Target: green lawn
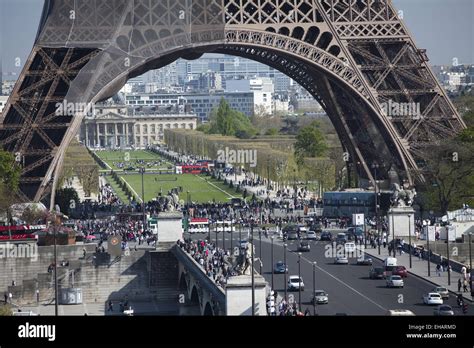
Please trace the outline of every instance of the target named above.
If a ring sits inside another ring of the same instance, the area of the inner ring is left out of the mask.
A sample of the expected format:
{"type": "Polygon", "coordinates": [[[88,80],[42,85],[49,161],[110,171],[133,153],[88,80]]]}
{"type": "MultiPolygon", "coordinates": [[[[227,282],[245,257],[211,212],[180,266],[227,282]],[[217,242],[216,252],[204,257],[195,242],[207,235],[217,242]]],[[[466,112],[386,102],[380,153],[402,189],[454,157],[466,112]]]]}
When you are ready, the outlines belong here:
{"type": "MultiPolygon", "coordinates": [[[[227,202],[233,197],[241,197],[241,195],[237,194],[232,190],[225,186],[216,182],[208,183],[209,177],[203,176],[198,176],[190,174],[174,175],[158,175],[146,174],[144,177],[144,188],[146,201],[156,198],[159,192],[165,195],[173,188],[182,186],[183,190],[179,195],[180,199],[186,201],[187,197],[187,191],[190,191],[191,201],[202,203],[208,202],[214,199],[219,202],[227,202]]],[[[141,196],[141,175],[123,175],[122,178],[127,181],[139,196],[141,196]]]]}
{"type": "Polygon", "coordinates": [[[152,162],[164,160],[161,156],[152,152],[142,150],[131,151],[96,151],[95,153],[113,169],[116,170],[122,170],[114,164],[125,163],[125,168],[132,167],[136,168],[140,165],[135,161],[140,160],[150,162],[146,169],[168,169],[168,166],[172,166],[172,164],[166,161],[159,165],[157,164],[153,164],[152,162]]]}

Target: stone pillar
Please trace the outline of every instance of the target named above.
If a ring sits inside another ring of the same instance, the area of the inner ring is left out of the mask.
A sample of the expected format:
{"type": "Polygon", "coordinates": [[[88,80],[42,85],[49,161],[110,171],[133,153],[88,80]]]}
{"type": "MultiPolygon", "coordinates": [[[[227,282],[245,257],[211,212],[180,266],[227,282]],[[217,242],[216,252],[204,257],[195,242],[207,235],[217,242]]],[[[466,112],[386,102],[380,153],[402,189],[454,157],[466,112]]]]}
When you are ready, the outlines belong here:
{"type": "Polygon", "coordinates": [[[88,130],[89,124],[86,122],[84,123],[85,127],[85,145],[88,147],[90,147],[89,141],[88,130]]]}
{"type": "Polygon", "coordinates": [[[388,212],[388,241],[392,240],[394,235],[394,239],[404,239],[406,243],[408,243],[409,233],[411,228],[411,232],[412,244],[415,240],[415,216],[414,218],[415,210],[411,207],[391,207],[388,212]]]}
{"type": "MultiPolygon", "coordinates": [[[[226,316],[252,316],[252,293],[251,276],[249,275],[233,276],[229,278],[226,285],[226,316]]],[[[255,315],[262,316],[267,316],[266,301],[266,296],[267,298],[266,289],[267,283],[261,275],[255,274],[254,278],[255,292],[255,315]]]]}
{"type": "Polygon", "coordinates": [[[119,146],[119,140],[118,125],[116,121],[114,124],[115,133],[114,137],[115,141],[114,142],[116,143],[114,144],[117,149],[119,146]]]}
{"type": "Polygon", "coordinates": [[[99,133],[100,135],[99,131],[100,131],[99,123],[96,123],[96,137],[97,141],[96,145],[99,146],[100,146],[100,136],[99,133]]]}
{"type": "Polygon", "coordinates": [[[176,243],[177,240],[183,240],[183,233],[182,222],[183,216],[181,212],[162,212],[158,214],[157,222],[158,238],[158,245],[172,243],[176,243]]]}

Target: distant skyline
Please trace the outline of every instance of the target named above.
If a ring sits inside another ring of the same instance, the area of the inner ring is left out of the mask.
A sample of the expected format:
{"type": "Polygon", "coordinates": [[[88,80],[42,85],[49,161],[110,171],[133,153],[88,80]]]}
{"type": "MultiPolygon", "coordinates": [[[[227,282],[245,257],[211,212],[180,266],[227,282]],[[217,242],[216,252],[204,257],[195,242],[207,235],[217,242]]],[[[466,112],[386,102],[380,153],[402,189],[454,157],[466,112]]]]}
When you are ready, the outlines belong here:
{"type": "MultiPolygon", "coordinates": [[[[428,56],[432,65],[451,65],[456,57],[459,64],[474,64],[474,0],[393,0],[395,7],[403,12],[404,20],[418,47],[427,49],[428,56]]],[[[32,48],[37,31],[43,5],[43,0],[0,0],[0,58],[3,72],[13,72],[18,75],[32,48]],[[15,66],[18,57],[20,61],[20,67],[15,66]]]]}

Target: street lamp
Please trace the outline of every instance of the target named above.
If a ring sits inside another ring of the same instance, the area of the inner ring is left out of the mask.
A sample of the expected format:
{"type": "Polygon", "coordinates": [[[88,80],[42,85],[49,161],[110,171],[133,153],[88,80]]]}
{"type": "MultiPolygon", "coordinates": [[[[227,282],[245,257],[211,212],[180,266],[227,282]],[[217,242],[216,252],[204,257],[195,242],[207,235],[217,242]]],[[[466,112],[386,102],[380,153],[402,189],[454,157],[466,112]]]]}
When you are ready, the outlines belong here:
{"type": "MultiPolygon", "coordinates": [[[[393,257],[396,258],[396,253],[395,240],[395,236],[394,219],[394,215],[392,211],[392,241],[393,253],[393,257]]],[[[380,243],[379,246],[380,248],[380,243]]]]}
{"type": "Polygon", "coordinates": [[[469,252],[470,268],[470,272],[472,272],[472,251],[471,238],[472,232],[469,232],[468,237],[469,235],[469,252]]]}
{"type": "Polygon", "coordinates": [[[253,235],[253,222],[251,222],[251,232],[250,236],[251,242],[250,244],[251,248],[251,260],[252,258],[251,267],[251,275],[252,293],[252,316],[255,316],[255,289],[254,270],[254,254],[253,235]]]}
{"type": "Polygon", "coordinates": [[[287,246],[286,242],[283,246],[284,248],[284,263],[285,267],[284,272],[284,287],[285,299],[285,303],[287,300],[287,267],[286,254],[287,250],[287,246]]]}
{"type": "MultiPolygon", "coordinates": [[[[271,238],[271,268],[271,278],[272,290],[274,290],[274,271],[273,267],[274,263],[274,252],[273,254],[274,248],[274,237],[273,235],[269,238],[271,238]]],[[[285,266],[286,268],[286,265],[285,266]]]]}
{"type": "Polygon", "coordinates": [[[300,312],[302,311],[301,304],[301,282],[302,284],[301,277],[301,252],[299,252],[298,255],[298,262],[299,286],[298,285],[299,293],[299,306],[298,308],[300,312]]]}
{"type": "Polygon", "coordinates": [[[140,168],[141,177],[142,195],[142,205],[143,223],[143,232],[145,232],[146,226],[146,218],[145,205],[144,186],[144,178],[145,168],[143,167],[140,168]]]}
{"type": "Polygon", "coordinates": [[[427,247],[427,260],[428,272],[428,276],[430,276],[430,257],[431,255],[429,243],[429,232],[428,223],[425,227],[426,229],[427,247]]]}
{"type": "Polygon", "coordinates": [[[379,166],[376,162],[371,165],[372,169],[374,169],[374,183],[375,203],[375,212],[376,226],[378,241],[377,240],[378,246],[378,253],[380,256],[381,252],[380,248],[381,242],[380,238],[379,221],[379,211],[378,206],[379,208],[378,199],[378,195],[377,174],[377,170],[379,166]]]}
{"type": "Polygon", "coordinates": [[[315,293],[316,285],[315,287],[316,281],[315,283],[316,266],[317,262],[315,260],[313,263],[313,297],[313,315],[316,316],[316,302],[315,293]]]}
{"type": "Polygon", "coordinates": [[[446,235],[447,239],[446,243],[447,247],[447,263],[448,281],[448,286],[452,285],[451,284],[450,273],[450,262],[449,245],[449,231],[447,227],[446,230],[446,235]]]}
{"type": "Polygon", "coordinates": [[[263,268],[262,253],[262,232],[260,227],[259,230],[259,251],[260,265],[260,271],[261,275],[263,271],[262,266],[263,268]]]}
{"type": "Polygon", "coordinates": [[[409,228],[409,268],[412,268],[412,254],[411,237],[411,216],[412,215],[408,214],[409,228]]]}
{"type": "Polygon", "coordinates": [[[231,238],[230,245],[231,243],[230,247],[231,253],[233,252],[233,218],[233,214],[229,217],[231,218],[230,223],[230,228],[231,238]]]}

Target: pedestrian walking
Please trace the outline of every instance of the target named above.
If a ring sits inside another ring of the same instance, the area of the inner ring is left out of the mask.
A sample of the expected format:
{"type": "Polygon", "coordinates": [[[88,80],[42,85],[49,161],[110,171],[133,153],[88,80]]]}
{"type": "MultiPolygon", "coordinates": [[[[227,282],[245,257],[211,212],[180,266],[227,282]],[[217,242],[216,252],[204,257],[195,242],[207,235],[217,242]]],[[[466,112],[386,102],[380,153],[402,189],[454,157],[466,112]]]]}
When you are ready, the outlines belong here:
{"type": "Polygon", "coordinates": [[[8,301],[8,295],[5,291],[4,296],[4,301],[6,305],[8,301]]]}
{"type": "Polygon", "coordinates": [[[12,293],[10,292],[8,296],[9,298],[9,303],[12,304],[12,293]]]}
{"type": "Polygon", "coordinates": [[[38,288],[36,291],[36,301],[39,306],[40,298],[40,293],[38,288]]]}
{"type": "Polygon", "coordinates": [[[462,288],[463,283],[460,277],[458,280],[458,292],[462,291],[461,290],[461,286],[462,288]]]}
{"type": "Polygon", "coordinates": [[[468,292],[468,281],[466,280],[464,280],[463,285],[463,292],[468,292]]]}
{"type": "Polygon", "coordinates": [[[113,303],[110,299],[108,302],[108,310],[109,312],[113,312],[113,303]]]}
{"type": "Polygon", "coordinates": [[[441,266],[439,263],[436,267],[436,270],[439,277],[441,276],[441,266]]]}

